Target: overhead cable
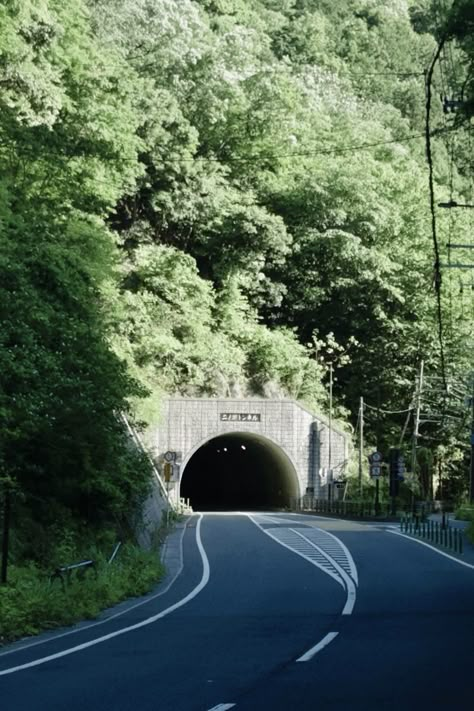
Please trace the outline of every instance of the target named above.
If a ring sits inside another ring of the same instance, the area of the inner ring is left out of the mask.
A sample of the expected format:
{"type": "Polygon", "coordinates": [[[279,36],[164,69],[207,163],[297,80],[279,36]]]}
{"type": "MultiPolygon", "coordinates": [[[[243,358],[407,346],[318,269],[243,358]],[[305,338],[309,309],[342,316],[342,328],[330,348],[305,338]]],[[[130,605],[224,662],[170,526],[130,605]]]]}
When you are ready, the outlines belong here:
{"type": "Polygon", "coordinates": [[[364,399],[364,407],[368,407],[372,410],[385,414],[400,414],[407,413],[413,410],[412,406],[406,409],[393,411],[385,410],[376,406],[369,405],[364,399]]]}

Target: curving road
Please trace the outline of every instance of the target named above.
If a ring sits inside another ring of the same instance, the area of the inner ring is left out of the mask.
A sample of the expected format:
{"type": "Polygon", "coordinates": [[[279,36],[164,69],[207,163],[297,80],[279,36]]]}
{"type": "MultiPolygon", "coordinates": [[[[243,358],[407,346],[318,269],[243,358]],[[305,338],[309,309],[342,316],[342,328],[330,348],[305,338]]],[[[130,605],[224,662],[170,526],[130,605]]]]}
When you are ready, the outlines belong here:
{"type": "Polygon", "coordinates": [[[166,553],[176,563],[176,577],[147,598],[120,606],[98,621],[20,643],[0,654],[0,709],[6,711],[207,711],[305,710],[358,711],[448,709],[455,711],[469,707],[473,696],[474,565],[467,565],[399,535],[394,531],[366,524],[290,514],[235,514],[194,515],[174,537],[166,553]]]}

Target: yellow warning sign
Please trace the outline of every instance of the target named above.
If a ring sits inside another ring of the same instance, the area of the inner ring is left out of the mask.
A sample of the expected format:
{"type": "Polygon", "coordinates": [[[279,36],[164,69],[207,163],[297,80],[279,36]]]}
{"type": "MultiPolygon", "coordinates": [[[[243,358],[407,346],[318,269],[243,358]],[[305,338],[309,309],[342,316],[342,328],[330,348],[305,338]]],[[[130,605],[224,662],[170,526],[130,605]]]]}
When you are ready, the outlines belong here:
{"type": "Polygon", "coordinates": [[[173,470],[172,464],[169,462],[165,462],[163,470],[165,482],[169,482],[172,476],[173,470]]]}

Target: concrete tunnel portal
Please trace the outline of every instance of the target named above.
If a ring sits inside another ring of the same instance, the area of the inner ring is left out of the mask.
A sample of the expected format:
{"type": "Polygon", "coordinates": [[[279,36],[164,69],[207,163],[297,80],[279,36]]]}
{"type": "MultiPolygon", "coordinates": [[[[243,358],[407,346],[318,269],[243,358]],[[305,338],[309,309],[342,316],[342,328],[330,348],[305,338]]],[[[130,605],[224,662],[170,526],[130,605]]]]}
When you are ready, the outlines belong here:
{"type": "Polygon", "coordinates": [[[198,447],[185,463],[180,486],[180,497],[188,500],[194,510],[239,510],[276,509],[288,506],[291,497],[299,496],[299,487],[297,474],[293,464],[281,447],[262,435],[249,432],[230,432],[211,438],[198,447]]]}

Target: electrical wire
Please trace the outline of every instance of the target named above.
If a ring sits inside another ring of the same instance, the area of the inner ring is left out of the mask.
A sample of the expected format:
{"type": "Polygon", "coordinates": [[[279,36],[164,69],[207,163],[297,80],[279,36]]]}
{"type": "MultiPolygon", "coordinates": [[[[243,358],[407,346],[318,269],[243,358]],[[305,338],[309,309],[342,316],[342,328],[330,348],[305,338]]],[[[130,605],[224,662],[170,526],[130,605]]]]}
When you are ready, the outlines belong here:
{"type": "Polygon", "coordinates": [[[401,414],[409,412],[413,410],[412,406],[406,409],[393,411],[385,410],[376,406],[369,405],[364,399],[364,407],[367,407],[372,410],[377,411],[383,414],[390,414],[388,415],[397,414],[401,414]]]}
{"type": "MultiPolygon", "coordinates": [[[[402,138],[391,139],[369,143],[356,144],[319,150],[299,151],[293,151],[289,153],[256,154],[246,157],[227,157],[224,159],[217,157],[196,157],[192,159],[185,159],[181,162],[197,161],[212,162],[250,162],[264,160],[271,158],[289,158],[324,155],[335,155],[364,151],[370,148],[394,144],[401,144],[422,138],[426,138],[426,133],[422,134],[415,134],[402,138]]],[[[438,129],[432,133],[430,137],[435,137],[444,133],[444,129],[438,129]]]]}
{"type": "Polygon", "coordinates": [[[368,72],[360,73],[350,72],[350,76],[363,76],[361,77],[370,76],[388,76],[411,77],[419,77],[424,76],[425,72],[424,71],[412,72],[368,72]]]}
{"type": "MultiPolygon", "coordinates": [[[[351,144],[331,148],[315,150],[285,152],[287,153],[256,154],[245,157],[227,157],[195,156],[191,158],[178,158],[177,163],[214,162],[248,162],[266,160],[270,158],[290,158],[310,156],[329,155],[335,155],[363,151],[379,146],[408,143],[416,139],[426,138],[426,131],[425,133],[413,134],[404,137],[382,140],[369,143],[351,144]]],[[[47,155],[55,155],[70,159],[85,157],[85,158],[96,157],[93,156],[69,153],[62,151],[48,150],[47,155]]],[[[437,129],[431,133],[431,137],[436,137],[445,133],[446,129],[437,129]]],[[[125,159],[121,158],[119,162],[123,164],[130,163],[138,163],[140,159],[125,159]]],[[[43,157],[30,151],[21,150],[21,156],[35,155],[39,158],[43,157]]],[[[160,158],[154,158],[154,163],[163,163],[167,160],[160,158]]],[[[451,131],[451,127],[447,130],[451,131]]]]}

